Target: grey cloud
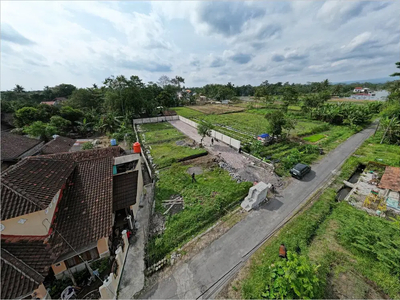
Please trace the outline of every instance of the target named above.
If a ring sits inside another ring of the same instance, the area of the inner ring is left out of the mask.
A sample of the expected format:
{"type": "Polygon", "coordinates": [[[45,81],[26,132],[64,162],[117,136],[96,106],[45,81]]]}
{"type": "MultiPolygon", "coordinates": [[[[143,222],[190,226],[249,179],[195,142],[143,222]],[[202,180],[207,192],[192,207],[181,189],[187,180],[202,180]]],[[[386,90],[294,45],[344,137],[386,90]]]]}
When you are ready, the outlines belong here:
{"type": "Polygon", "coordinates": [[[278,37],[280,36],[282,32],[282,28],[280,25],[276,24],[271,24],[273,25],[269,25],[262,28],[260,30],[257,34],[256,38],[259,39],[263,40],[269,38],[278,37]]]}
{"type": "Polygon", "coordinates": [[[271,59],[272,59],[272,61],[276,62],[280,62],[285,60],[285,57],[283,55],[279,54],[274,54],[271,59]]]}
{"type": "Polygon", "coordinates": [[[251,45],[254,49],[259,50],[265,47],[266,45],[266,43],[262,42],[253,42],[251,45]]]}
{"type": "Polygon", "coordinates": [[[212,32],[218,33],[228,37],[236,35],[242,32],[242,28],[245,23],[251,19],[259,18],[265,14],[265,9],[258,7],[252,7],[243,2],[220,2],[204,2],[198,12],[200,22],[208,24],[210,27],[212,32]]]}
{"type": "Polygon", "coordinates": [[[36,43],[27,38],[22,35],[11,26],[8,24],[1,24],[1,40],[21,45],[32,45],[36,43]]]}
{"type": "Polygon", "coordinates": [[[166,64],[162,64],[151,62],[144,62],[140,60],[135,61],[129,60],[121,60],[117,62],[117,66],[121,67],[134,70],[142,70],[152,72],[171,72],[171,66],[166,64]]]}
{"type": "Polygon", "coordinates": [[[240,53],[233,55],[229,58],[233,61],[239,64],[245,64],[249,62],[252,58],[251,55],[247,54],[240,53]]]}
{"type": "Polygon", "coordinates": [[[190,62],[190,64],[191,66],[198,67],[200,66],[200,61],[197,59],[193,60],[190,62]]]}
{"type": "Polygon", "coordinates": [[[224,60],[221,58],[216,58],[211,62],[210,67],[215,68],[224,66],[226,64],[224,60]]]}
{"type": "Polygon", "coordinates": [[[35,66],[40,67],[49,67],[49,65],[35,61],[31,59],[24,59],[24,61],[26,64],[35,66]]]}

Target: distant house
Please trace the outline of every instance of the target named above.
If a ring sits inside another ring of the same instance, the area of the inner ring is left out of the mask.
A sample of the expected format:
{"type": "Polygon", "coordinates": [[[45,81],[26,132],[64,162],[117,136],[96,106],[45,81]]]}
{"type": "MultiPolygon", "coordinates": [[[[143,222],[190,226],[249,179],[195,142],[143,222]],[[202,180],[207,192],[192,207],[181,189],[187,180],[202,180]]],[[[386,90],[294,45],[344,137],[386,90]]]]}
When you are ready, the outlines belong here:
{"type": "Polygon", "coordinates": [[[355,87],[353,91],[355,93],[359,93],[364,91],[363,87],[355,87]]]}
{"type": "Polygon", "coordinates": [[[44,282],[50,271],[57,278],[71,277],[73,273],[84,269],[87,263],[110,255],[118,244],[119,234],[126,227],[133,228],[133,220],[138,209],[143,189],[142,162],[140,154],[121,156],[123,150],[119,146],[100,149],[37,156],[25,158],[1,174],[1,194],[2,204],[0,229],[1,233],[1,299],[10,299],[32,297],[42,299],[48,298],[44,282]]]}
{"type": "Polygon", "coordinates": [[[44,104],[52,106],[56,106],[60,105],[65,101],[68,99],[65,97],[58,97],[56,98],[51,101],[43,101],[39,104],[44,104]]]}
{"type": "Polygon", "coordinates": [[[60,136],[56,136],[55,138],[44,145],[40,152],[42,154],[53,154],[63,152],[69,152],[70,150],[73,146],[76,140],[65,137],[60,136]]]}
{"type": "Polygon", "coordinates": [[[3,131],[1,134],[1,171],[3,171],[12,165],[17,163],[21,159],[28,156],[32,156],[38,154],[44,144],[41,140],[30,138],[24,136],[18,135],[3,131]]]}

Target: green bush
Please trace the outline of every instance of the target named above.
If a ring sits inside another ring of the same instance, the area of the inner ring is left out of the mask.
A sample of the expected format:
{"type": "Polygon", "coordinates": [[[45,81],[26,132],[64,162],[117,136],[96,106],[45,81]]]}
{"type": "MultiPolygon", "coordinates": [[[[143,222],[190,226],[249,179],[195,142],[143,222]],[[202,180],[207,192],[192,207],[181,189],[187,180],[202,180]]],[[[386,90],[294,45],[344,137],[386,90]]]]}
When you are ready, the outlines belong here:
{"type": "Polygon", "coordinates": [[[98,270],[100,274],[104,272],[110,265],[110,261],[108,257],[107,257],[97,260],[91,264],[91,268],[94,270],[98,269],[98,270]]]}
{"type": "Polygon", "coordinates": [[[90,150],[94,148],[94,146],[92,142],[85,142],[82,146],[82,150],[90,150]]]}
{"type": "Polygon", "coordinates": [[[52,299],[59,299],[62,293],[66,287],[74,285],[71,279],[69,278],[64,278],[66,279],[58,280],[54,280],[49,288],[50,288],[50,294],[52,299]]]}

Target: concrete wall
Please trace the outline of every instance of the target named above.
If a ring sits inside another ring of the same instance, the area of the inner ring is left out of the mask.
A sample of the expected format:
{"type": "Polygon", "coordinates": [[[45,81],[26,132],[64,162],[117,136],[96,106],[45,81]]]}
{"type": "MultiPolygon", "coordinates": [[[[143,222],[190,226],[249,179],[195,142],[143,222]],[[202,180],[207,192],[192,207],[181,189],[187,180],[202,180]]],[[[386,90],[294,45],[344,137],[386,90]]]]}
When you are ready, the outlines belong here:
{"type": "Polygon", "coordinates": [[[42,282],[42,284],[32,293],[32,298],[37,298],[45,300],[47,299],[51,299],[51,297],[48,293],[45,287],[42,282]]]}
{"type": "Polygon", "coordinates": [[[55,275],[61,274],[62,273],[67,270],[67,267],[64,261],[54,264],[51,266],[53,270],[55,275]]]}
{"type": "Polygon", "coordinates": [[[45,236],[49,233],[50,225],[52,221],[56,207],[61,195],[61,190],[59,190],[52,200],[49,205],[45,210],[41,210],[36,212],[1,221],[1,223],[5,228],[1,233],[2,235],[25,236],[45,236]]]}
{"type": "Polygon", "coordinates": [[[152,123],[156,123],[166,121],[178,120],[179,118],[179,116],[175,115],[177,116],[162,116],[158,117],[146,118],[135,119],[133,120],[133,124],[141,124],[152,123]]]}
{"type": "MultiPolygon", "coordinates": [[[[223,142],[232,147],[236,149],[238,149],[241,147],[241,143],[240,141],[223,134],[217,131],[213,130],[211,130],[211,136],[215,138],[219,141],[223,142]]],[[[198,124],[195,122],[181,116],[179,116],[179,120],[195,128],[197,128],[198,124]]]]}
{"type": "MultiPolygon", "coordinates": [[[[134,119],[133,121],[133,125],[138,124],[155,123],[165,121],[180,120],[185,123],[195,128],[199,125],[195,122],[184,117],[180,116],[167,116],[165,117],[146,118],[138,119],[134,119]]],[[[220,141],[221,141],[231,146],[236,149],[239,149],[241,145],[240,141],[232,138],[228,136],[213,130],[212,131],[212,136],[220,141]]]]}
{"type": "Polygon", "coordinates": [[[112,273],[107,278],[99,289],[101,295],[100,299],[116,299],[118,288],[126,257],[128,251],[129,243],[126,230],[122,231],[122,235],[124,242],[124,247],[118,247],[115,253],[117,258],[115,258],[118,263],[118,268],[116,274],[112,273]]]}
{"type": "Polygon", "coordinates": [[[100,258],[102,258],[110,255],[109,248],[109,238],[107,237],[101,238],[103,239],[98,240],[97,244],[97,248],[100,258]]]}

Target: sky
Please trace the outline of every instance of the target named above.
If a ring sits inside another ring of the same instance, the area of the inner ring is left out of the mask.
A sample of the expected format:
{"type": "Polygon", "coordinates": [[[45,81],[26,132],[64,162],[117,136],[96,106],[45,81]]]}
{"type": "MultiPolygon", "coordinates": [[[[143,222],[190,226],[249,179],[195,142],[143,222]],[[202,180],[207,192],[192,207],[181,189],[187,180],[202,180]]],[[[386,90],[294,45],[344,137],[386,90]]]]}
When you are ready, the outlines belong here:
{"type": "Polygon", "coordinates": [[[112,75],[138,76],[145,82],[157,82],[162,75],[183,77],[187,87],[200,86],[209,83],[225,83],[259,85],[262,81],[303,83],[328,79],[332,82],[386,77],[395,71],[395,62],[400,60],[400,1],[344,1],[256,1],[252,2],[230,1],[199,2],[159,1],[146,2],[128,1],[114,2],[76,1],[1,1],[1,90],[10,90],[18,83],[28,90],[36,90],[62,83],[70,83],[82,88],[102,83],[104,79],[112,75]]]}

